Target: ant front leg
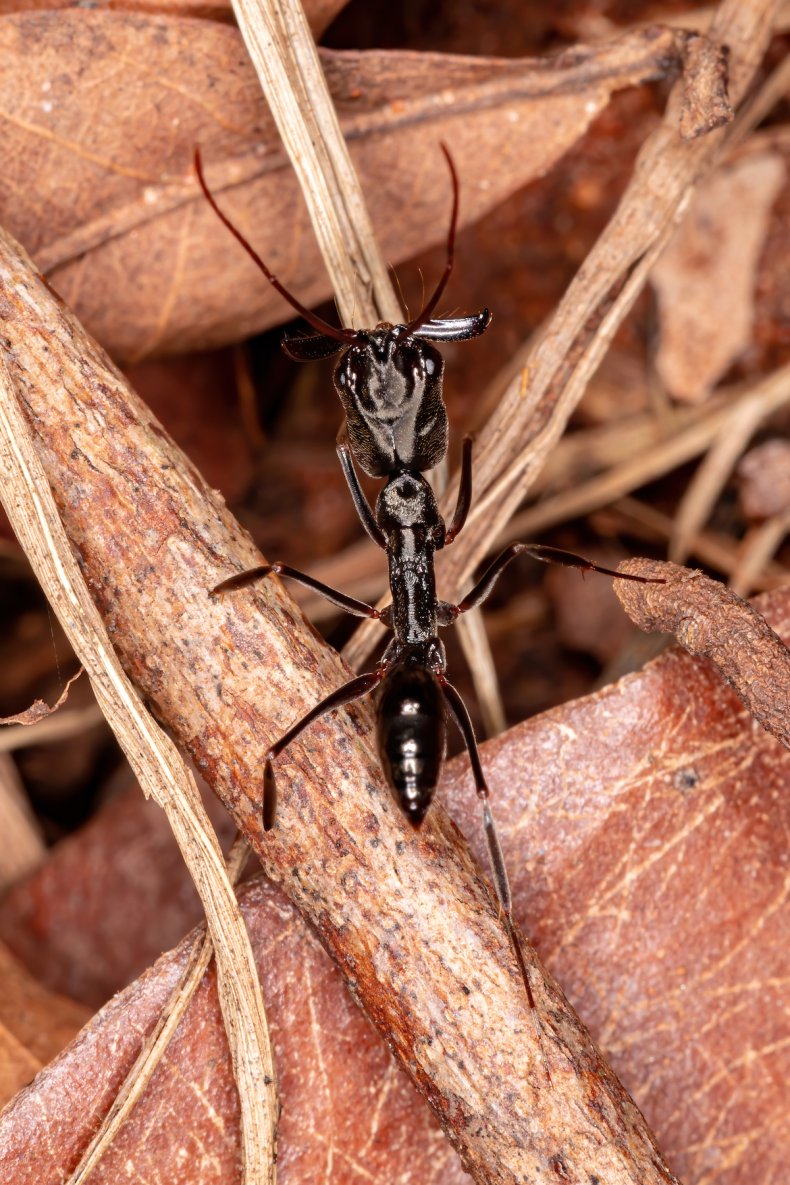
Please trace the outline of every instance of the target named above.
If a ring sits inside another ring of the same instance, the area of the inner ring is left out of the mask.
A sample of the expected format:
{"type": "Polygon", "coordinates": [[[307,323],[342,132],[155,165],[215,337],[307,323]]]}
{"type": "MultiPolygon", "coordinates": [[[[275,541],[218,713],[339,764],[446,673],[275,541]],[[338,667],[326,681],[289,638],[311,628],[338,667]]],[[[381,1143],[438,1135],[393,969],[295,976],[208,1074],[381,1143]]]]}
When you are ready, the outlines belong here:
{"type": "Polygon", "coordinates": [[[274,759],[313,722],[328,713],[368,694],[381,680],[384,674],[382,670],[372,672],[358,676],[328,695],[295,724],[276,742],[268,750],[265,760],[263,784],[263,827],[265,831],[271,830],[274,824],[276,809],[276,783],[273,764],[274,759]]]}
{"type": "Polygon", "coordinates": [[[472,496],[472,459],[473,439],[470,435],[463,439],[462,464],[456,506],[452,518],[445,535],[445,545],[450,544],[457,536],[465,524],[471,504],[472,496]]]}
{"type": "Polygon", "coordinates": [[[336,448],[337,454],[356,510],[366,532],[374,543],[383,550],[387,550],[387,539],[377,522],[373,511],[360,485],[352,460],[345,427],[338,433],[336,448]]]}
{"type": "Polygon", "coordinates": [[[584,571],[593,571],[618,579],[647,583],[664,583],[664,579],[644,577],[616,571],[595,563],[573,553],[545,545],[514,543],[500,553],[466,597],[456,605],[442,604],[444,624],[449,624],[461,614],[482,604],[490,594],[502,573],[512,560],[523,554],[544,563],[571,567],[584,571]]]}
{"type": "Polygon", "coordinates": [[[276,574],[291,579],[321,596],[339,608],[357,617],[380,619],[381,613],[375,607],[337,591],[308,575],[281,563],[261,566],[241,572],[221,582],[210,590],[209,595],[213,597],[246,587],[272,574],[276,574]]]}

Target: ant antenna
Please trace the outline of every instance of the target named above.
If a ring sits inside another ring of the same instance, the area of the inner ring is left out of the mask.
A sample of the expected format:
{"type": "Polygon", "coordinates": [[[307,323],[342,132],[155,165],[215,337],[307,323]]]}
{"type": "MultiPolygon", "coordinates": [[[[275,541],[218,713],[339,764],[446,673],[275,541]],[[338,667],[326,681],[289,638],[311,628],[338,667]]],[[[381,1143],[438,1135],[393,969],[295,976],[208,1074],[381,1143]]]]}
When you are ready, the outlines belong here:
{"type": "Polygon", "coordinates": [[[251,245],[219,207],[208,186],[203,171],[200,149],[196,147],[194,151],[194,167],[200,186],[207,201],[219,219],[237,240],[275,289],[308,323],[320,333],[347,344],[353,344],[359,339],[356,331],[335,327],[306,308],[284,287],[263,261],[251,245]]]}
{"type": "Polygon", "coordinates": [[[452,157],[446,145],[441,142],[440,147],[447,161],[452,181],[453,200],[449,232],[447,242],[447,259],[444,271],[432,295],[418,316],[410,323],[406,327],[403,335],[416,333],[431,317],[445,289],[453,269],[455,240],[458,220],[459,206],[459,179],[452,157]]]}

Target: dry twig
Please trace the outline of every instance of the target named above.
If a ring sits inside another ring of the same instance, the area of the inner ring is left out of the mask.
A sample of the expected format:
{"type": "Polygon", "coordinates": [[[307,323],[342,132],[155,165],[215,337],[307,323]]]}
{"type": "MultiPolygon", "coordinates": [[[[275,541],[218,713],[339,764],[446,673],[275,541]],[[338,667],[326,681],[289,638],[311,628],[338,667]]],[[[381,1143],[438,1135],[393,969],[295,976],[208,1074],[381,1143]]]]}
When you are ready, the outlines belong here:
{"type": "MultiPolygon", "coordinates": [[[[679,84],[673,91],[661,126],[648,140],[639,155],[630,184],[612,219],[575,277],[552,320],[541,335],[525,367],[527,399],[521,378],[512,383],[479,439],[476,473],[479,492],[464,533],[449,551],[440,555],[437,566],[443,587],[452,598],[489,546],[490,537],[503,529],[565,429],[568,419],[621,323],[645,283],[651,269],[684,212],[698,181],[719,157],[726,128],[688,142],[681,137],[679,123],[688,89],[679,84]]],[[[734,107],[744,99],[767,46],[777,8],[775,0],[723,0],[710,31],[712,42],[729,46],[729,93],[734,107]]],[[[375,629],[365,622],[348,649],[350,661],[359,662],[375,638],[375,629]]]]}

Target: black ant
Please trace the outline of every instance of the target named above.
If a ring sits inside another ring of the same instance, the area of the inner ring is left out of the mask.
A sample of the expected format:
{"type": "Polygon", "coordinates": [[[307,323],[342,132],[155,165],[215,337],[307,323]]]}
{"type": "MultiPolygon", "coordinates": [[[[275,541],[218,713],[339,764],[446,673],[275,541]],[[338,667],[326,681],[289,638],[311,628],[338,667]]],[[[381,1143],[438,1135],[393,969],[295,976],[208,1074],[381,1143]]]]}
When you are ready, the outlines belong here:
{"type": "Polygon", "coordinates": [[[211,596],[247,586],[273,573],[295,580],[354,616],[378,619],[394,633],[375,669],[350,680],[315,706],[270,747],[264,764],[263,829],[274,827],[276,805],[275,758],[317,718],[375,691],[377,742],[384,774],[402,813],[415,828],[420,826],[432,801],[445,755],[447,715],[456,722],[467,748],[480,803],[495,888],[531,1009],[536,1009],[530,981],[512,918],[510,889],[473,726],[462,697],[447,679],[445,650],[437,632],[486,599],[506,566],[519,555],[642,582],[647,578],[621,574],[573,554],[546,546],[516,543],[503,550],[465,598],[455,605],[437,599],[433,554],[453,541],[466,521],[472,497],[472,440],[465,438],[457,504],[449,526],[443,522],[432,489],[421,473],[444,459],[448,445],[448,423],[442,396],[443,359],[430,341],[462,341],[484,332],[490,321],[488,310],[466,317],[430,320],[452,271],[460,186],[450,153],[442,146],[452,177],[453,203],[444,274],[421,313],[408,324],[395,326],[384,323],[369,331],[335,328],[306,309],[281,284],[217,206],[204,180],[198,154],[194,160],[200,184],[211,206],[279,292],[318,331],[316,335],[287,339],[282,346],[295,359],[319,359],[343,350],[333,378],[346,413],[347,427],[338,437],[338,454],[361,524],[374,543],[387,553],[392,602],[380,611],[280,562],[258,567],[230,577],[211,590],[211,596]],[[387,478],[373,510],[359,484],[351,453],[367,474],[387,478]]]}

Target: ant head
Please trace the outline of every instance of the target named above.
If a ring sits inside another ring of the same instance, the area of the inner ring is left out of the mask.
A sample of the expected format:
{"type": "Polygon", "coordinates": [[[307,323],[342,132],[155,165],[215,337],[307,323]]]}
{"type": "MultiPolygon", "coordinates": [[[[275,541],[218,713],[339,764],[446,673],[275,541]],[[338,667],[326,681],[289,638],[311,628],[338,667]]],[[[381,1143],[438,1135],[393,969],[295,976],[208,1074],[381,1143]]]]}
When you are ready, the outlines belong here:
{"type": "Polygon", "coordinates": [[[346,413],[350,446],[361,468],[371,476],[386,476],[405,468],[422,471],[435,467],[446,455],[448,440],[448,423],[442,396],[443,360],[437,349],[427,342],[406,332],[404,326],[382,325],[375,330],[360,334],[358,342],[343,352],[335,371],[334,382],[346,413]]]}

